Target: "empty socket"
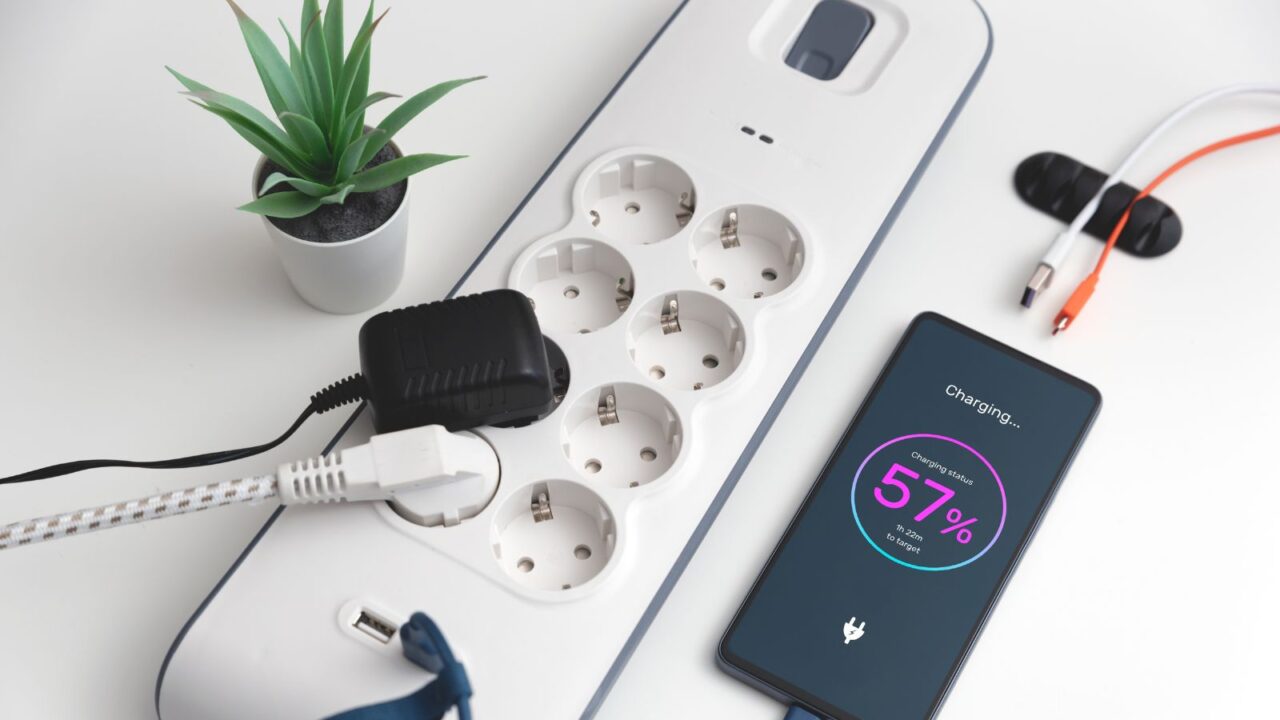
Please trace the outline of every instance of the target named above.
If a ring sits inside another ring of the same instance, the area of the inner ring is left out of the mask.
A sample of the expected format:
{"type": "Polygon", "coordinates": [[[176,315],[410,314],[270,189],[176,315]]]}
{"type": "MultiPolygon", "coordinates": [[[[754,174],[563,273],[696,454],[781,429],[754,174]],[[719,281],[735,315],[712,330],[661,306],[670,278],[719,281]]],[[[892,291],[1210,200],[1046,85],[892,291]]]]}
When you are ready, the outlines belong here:
{"type": "Polygon", "coordinates": [[[617,319],[629,307],[634,290],[634,278],[632,270],[626,259],[615,249],[599,241],[583,239],[565,239],[537,249],[518,263],[512,277],[512,285],[532,300],[541,326],[547,330],[566,333],[587,333],[605,327],[617,319]]]}
{"type": "Polygon", "coordinates": [[[690,248],[693,265],[701,278],[713,291],[737,298],[761,298],[776,294],[789,286],[800,272],[804,257],[803,241],[793,224],[776,211],[758,205],[740,205],[729,207],[711,215],[701,222],[691,240],[690,248]]]}
{"type": "Polygon", "coordinates": [[[660,241],[674,236],[689,222],[696,208],[696,191],[688,174],[677,165],[665,159],[650,155],[630,155],[605,164],[594,172],[585,186],[583,201],[592,224],[604,235],[616,241],[644,244],[660,241]]]}
{"type": "Polygon", "coordinates": [[[593,390],[578,398],[570,408],[562,424],[561,435],[564,455],[588,483],[627,488],[645,485],[664,475],[679,455],[683,439],[681,424],[673,408],[654,390],[632,383],[618,383],[593,390]]]}
{"type": "Polygon", "coordinates": [[[732,374],[742,360],[745,350],[745,333],[741,322],[725,303],[705,293],[686,291],[650,299],[632,319],[628,330],[627,345],[632,359],[643,375],[660,387],[681,390],[700,390],[714,386],[732,374]]]}
{"type": "Polygon", "coordinates": [[[616,529],[614,516],[597,494],[579,483],[551,479],[522,489],[506,499],[495,517],[491,533],[492,546],[495,557],[506,574],[522,586],[543,591],[563,591],[589,582],[605,567],[616,546],[616,529]]]}

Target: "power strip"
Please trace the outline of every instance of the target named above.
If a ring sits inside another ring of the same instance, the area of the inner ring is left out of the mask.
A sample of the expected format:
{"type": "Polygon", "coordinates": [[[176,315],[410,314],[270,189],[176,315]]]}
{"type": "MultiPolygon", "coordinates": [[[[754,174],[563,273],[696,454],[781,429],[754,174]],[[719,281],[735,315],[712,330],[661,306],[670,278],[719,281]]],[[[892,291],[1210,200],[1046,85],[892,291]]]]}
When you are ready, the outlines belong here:
{"type": "Polygon", "coordinates": [[[680,8],[505,225],[454,292],[513,287],[529,295],[544,329],[568,357],[572,375],[568,396],[551,416],[526,428],[481,430],[502,461],[501,485],[483,513],[454,527],[417,526],[387,505],[297,508],[275,515],[176,640],[157,688],[157,709],[165,719],[315,718],[413,691],[425,680],[384,632],[421,608],[438,620],[469,669],[480,718],[561,718],[594,714],[850,292],[986,62],[991,40],[985,16],[972,0],[859,0],[875,23],[842,74],[823,82],[789,67],[783,60],[818,0],[692,0],[680,8]]]}

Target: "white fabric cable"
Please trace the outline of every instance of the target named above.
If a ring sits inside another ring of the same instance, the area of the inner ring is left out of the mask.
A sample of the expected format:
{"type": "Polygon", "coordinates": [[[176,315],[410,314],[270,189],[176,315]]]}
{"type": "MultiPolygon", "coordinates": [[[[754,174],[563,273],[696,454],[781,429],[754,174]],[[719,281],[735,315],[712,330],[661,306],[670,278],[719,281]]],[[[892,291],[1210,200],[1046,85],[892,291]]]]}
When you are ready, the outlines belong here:
{"type": "Polygon", "coordinates": [[[159,518],[201,511],[211,508],[240,503],[256,503],[278,497],[276,475],[265,475],[254,477],[237,479],[159,494],[126,502],[101,506],[12,524],[0,528],[0,550],[123,525],[137,523],[159,518]]]}
{"type": "Polygon", "coordinates": [[[399,498],[409,503],[408,510],[422,525],[455,524],[482,511],[499,485],[500,467],[496,453],[483,438],[467,433],[452,433],[440,426],[425,426],[372,437],[367,444],[347,448],[336,455],[326,455],[280,465],[275,474],[244,478],[164,493],[127,502],[92,508],[0,526],[0,550],[233,504],[274,500],[284,505],[383,501],[399,498]]]}

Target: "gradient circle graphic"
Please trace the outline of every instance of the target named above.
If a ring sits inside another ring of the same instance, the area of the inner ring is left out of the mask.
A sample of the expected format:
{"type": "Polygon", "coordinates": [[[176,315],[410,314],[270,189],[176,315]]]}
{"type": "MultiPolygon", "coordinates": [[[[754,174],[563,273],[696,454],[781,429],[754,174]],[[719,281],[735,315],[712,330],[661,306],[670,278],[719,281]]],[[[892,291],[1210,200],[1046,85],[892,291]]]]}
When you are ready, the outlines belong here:
{"type": "Polygon", "coordinates": [[[911,569],[933,572],[951,570],[968,565],[986,553],[1001,536],[1007,515],[1007,499],[1001,478],[990,462],[980,452],[959,440],[942,435],[921,433],[901,436],[881,444],[863,460],[853,478],[850,491],[852,513],[860,533],[872,547],[889,560],[911,569]]]}

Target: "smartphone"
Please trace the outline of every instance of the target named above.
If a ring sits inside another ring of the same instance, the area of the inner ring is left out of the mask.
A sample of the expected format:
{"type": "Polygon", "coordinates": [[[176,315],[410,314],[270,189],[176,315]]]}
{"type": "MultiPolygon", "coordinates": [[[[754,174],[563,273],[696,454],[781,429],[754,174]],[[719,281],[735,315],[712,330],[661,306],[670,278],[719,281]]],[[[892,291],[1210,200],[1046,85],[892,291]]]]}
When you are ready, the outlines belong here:
{"type": "Polygon", "coordinates": [[[718,648],[718,661],[728,672],[776,696],[819,715],[840,720],[896,720],[934,717],[1100,408],[1101,396],[1093,386],[933,312],[914,319],[728,628],[718,648]]]}

